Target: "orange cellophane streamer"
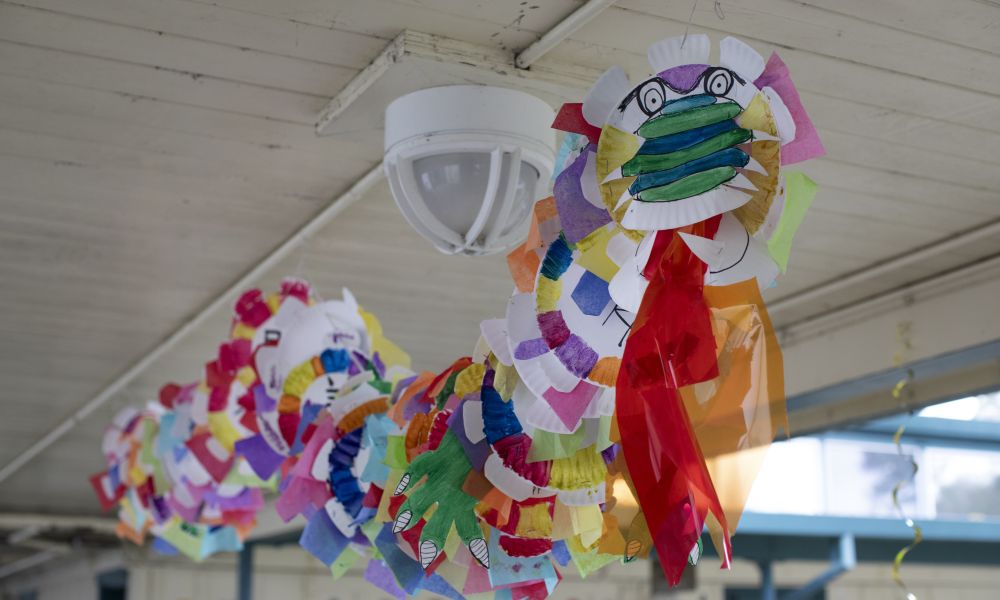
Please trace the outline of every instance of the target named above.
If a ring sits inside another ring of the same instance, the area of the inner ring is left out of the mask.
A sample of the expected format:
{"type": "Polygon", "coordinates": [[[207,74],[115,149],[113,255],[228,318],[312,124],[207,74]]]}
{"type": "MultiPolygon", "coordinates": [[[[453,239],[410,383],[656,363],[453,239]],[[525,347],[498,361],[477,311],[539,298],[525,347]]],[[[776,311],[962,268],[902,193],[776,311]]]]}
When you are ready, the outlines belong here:
{"type": "MultiPolygon", "coordinates": [[[[711,239],[718,228],[719,216],[682,229],[657,232],[649,263],[644,271],[649,283],[626,346],[616,388],[616,411],[625,459],[667,580],[673,585],[678,582],[688,561],[689,552],[699,539],[706,514],[712,513],[728,538],[727,521],[681,398],[680,388],[718,377],[715,339],[710,312],[703,295],[705,264],[694,255],[676,232],[683,231],[711,239]]],[[[729,564],[729,550],[724,555],[724,564],[729,564]]]]}
{"type": "Polygon", "coordinates": [[[625,562],[629,562],[637,558],[648,558],[653,545],[652,539],[643,513],[636,499],[635,487],[625,463],[623,454],[619,453],[609,467],[609,478],[608,495],[610,499],[606,506],[606,511],[616,518],[621,533],[625,542],[624,555],[625,562]],[[620,475],[621,479],[615,477],[620,475]]]}
{"type": "MultiPolygon", "coordinates": [[[[714,379],[681,389],[686,410],[700,447],[704,455],[730,529],[735,529],[740,519],[752,485],[761,467],[768,448],[779,431],[788,432],[785,398],[782,355],[756,281],[752,279],[731,285],[705,288],[705,300],[711,311],[718,354],[719,375],[714,379]]],[[[720,522],[710,517],[706,520],[717,552],[723,557],[730,543],[720,522]]]]}
{"type": "Polygon", "coordinates": [[[549,197],[536,202],[534,207],[529,232],[525,241],[508,254],[507,260],[509,270],[519,292],[526,293],[533,290],[536,276],[541,260],[538,254],[538,250],[546,246],[546,241],[541,238],[540,223],[558,216],[554,197],[549,197]]]}

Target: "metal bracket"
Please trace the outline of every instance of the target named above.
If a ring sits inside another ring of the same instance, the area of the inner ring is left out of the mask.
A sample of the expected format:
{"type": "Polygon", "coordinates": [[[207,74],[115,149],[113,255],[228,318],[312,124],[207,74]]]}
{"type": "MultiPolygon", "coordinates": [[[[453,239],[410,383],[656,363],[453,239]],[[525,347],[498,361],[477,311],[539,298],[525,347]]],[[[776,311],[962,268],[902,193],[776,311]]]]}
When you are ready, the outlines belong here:
{"type": "Polygon", "coordinates": [[[530,70],[515,67],[514,53],[494,48],[409,30],[404,30],[364,69],[335,96],[319,114],[316,129],[318,135],[362,135],[368,137],[382,128],[385,109],[391,101],[407,93],[429,87],[456,84],[493,85],[518,89],[535,95],[555,106],[567,101],[577,101],[601,74],[600,70],[554,60],[533,64],[530,70]]]}
{"type": "MultiPolygon", "coordinates": [[[[837,546],[831,552],[831,565],[827,570],[802,587],[782,596],[781,600],[808,600],[817,592],[821,590],[829,583],[844,573],[855,568],[857,563],[855,539],[853,533],[845,533],[840,536],[837,546]]],[[[772,594],[769,598],[776,598],[772,594]]]]}

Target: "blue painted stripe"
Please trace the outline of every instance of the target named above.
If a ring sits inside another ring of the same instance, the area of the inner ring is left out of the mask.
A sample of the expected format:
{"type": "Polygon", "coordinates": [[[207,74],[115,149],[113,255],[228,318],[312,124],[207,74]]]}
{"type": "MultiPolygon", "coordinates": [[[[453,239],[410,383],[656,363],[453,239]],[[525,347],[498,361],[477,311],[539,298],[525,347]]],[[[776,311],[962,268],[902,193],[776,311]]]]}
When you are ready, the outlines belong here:
{"type": "Polygon", "coordinates": [[[541,274],[548,279],[555,281],[559,279],[565,272],[572,262],[572,257],[573,251],[568,245],[564,238],[561,236],[553,241],[548,250],[541,266],[541,274]]]}
{"type": "Polygon", "coordinates": [[[644,190],[669,184],[684,177],[713,168],[725,166],[742,167],[748,163],[750,157],[744,152],[736,148],[728,148],[702,158],[691,161],[674,168],[638,176],[629,189],[629,193],[634,196],[644,190]]]}
{"type": "Polygon", "coordinates": [[[332,373],[344,371],[349,366],[350,358],[346,350],[342,349],[326,349],[320,355],[320,360],[326,372],[326,373],[332,373]]]}
{"type": "Polygon", "coordinates": [[[361,490],[357,480],[351,471],[355,459],[360,450],[363,428],[358,428],[343,436],[336,444],[328,456],[329,472],[328,484],[331,492],[350,516],[355,517],[360,510],[364,494],[361,490]]]}
{"type": "Polygon", "coordinates": [[[520,434],[523,430],[513,408],[513,401],[505,402],[497,391],[491,386],[484,385],[481,389],[482,411],[484,426],[484,433],[490,445],[511,435],[520,434]]]}
{"type": "Polygon", "coordinates": [[[690,109],[708,105],[716,103],[716,97],[706,94],[699,94],[680,98],[666,102],[656,116],[675,113],[690,109]]]}
{"type": "Polygon", "coordinates": [[[648,139],[644,141],[638,152],[641,155],[665,154],[690,147],[723,133],[739,128],[734,120],[731,119],[661,137],[648,139]]]}

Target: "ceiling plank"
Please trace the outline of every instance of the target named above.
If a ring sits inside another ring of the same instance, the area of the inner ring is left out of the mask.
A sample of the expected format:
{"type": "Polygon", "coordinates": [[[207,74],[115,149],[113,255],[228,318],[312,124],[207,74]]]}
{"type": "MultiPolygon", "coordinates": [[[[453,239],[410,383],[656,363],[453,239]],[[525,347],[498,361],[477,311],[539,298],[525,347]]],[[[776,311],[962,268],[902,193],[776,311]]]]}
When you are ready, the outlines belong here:
{"type": "Polygon", "coordinates": [[[965,89],[1000,95],[1000,80],[994,76],[1000,69],[1000,56],[966,48],[961,46],[819,9],[792,0],[757,0],[747,3],[724,2],[722,6],[726,19],[720,21],[711,2],[697,7],[692,14],[689,6],[681,3],[652,0],[623,0],[611,12],[634,12],[638,18],[660,17],[681,23],[691,22],[694,26],[725,30],[731,33],[753,39],[765,39],[776,45],[799,49],[858,64],[866,64],[888,71],[941,82],[965,89]]]}
{"type": "MultiPolygon", "coordinates": [[[[286,122],[259,116],[236,113],[224,109],[208,108],[149,97],[131,95],[61,83],[54,83],[29,78],[0,74],[0,101],[11,105],[35,108],[85,119],[96,118],[127,125],[136,125],[169,132],[179,132],[216,140],[237,141],[271,150],[293,150],[302,154],[323,155],[343,147],[338,138],[319,138],[311,125],[286,122]]],[[[343,146],[354,148],[345,142],[343,146]]]]}
{"type": "Polygon", "coordinates": [[[583,0],[547,0],[543,2],[483,2],[471,3],[464,0],[449,0],[436,6],[422,0],[339,0],[335,4],[324,0],[286,0],[280,4],[266,0],[182,0],[204,4],[212,4],[272,17],[336,28],[379,37],[388,41],[403,29],[409,29],[474,43],[491,44],[498,48],[511,51],[523,49],[580,5],[583,0]]]}
{"type": "MultiPolygon", "coordinates": [[[[287,190],[292,182],[300,178],[305,182],[328,182],[332,179],[350,180],[381,158],[378,154],[364,157],[334,140],[324,152],[301,152],[289,147],[248,144],[194,134],[151,128],[141,124],[123,123],[121,119],[85,118],[50,110],[42,110],[29,106],[13,106],[0,99],[0,129],[30,135],[46,136],[83,143],[118,148],[135,152],[137,160],[145,164],[154,156],[181,160],[185,166],[183,174],[210,173],[219,178],[231,176],[249,180],[259,179],[266,189],[287,190]]],[[[6,146],[10,151],[21,151],[17,146],[6,146]]]]}
{"type": "Polygon", "coordinates": [[[257,116],[300,124],[311,124],[326,101],[325,97],[254,86],[207,76],[199,76],[137,64],[108,60],[33,46],[0,41],[0,73],[46,82],[74,85],[81,87],[115,92],[126,97],[145,97],[257,116]]]}
{"type": "Polygon", "coordinates": [[[922,1],[917,7],[912,0],[882,0],[875,2],[864,0],[801,0],[802,3],[841,15],[849,16],[945,42],[981,50],[996,55],[1000,55],[1000,17],[997,5],[977,0],[951,0],[946,3],[922,1]]]}
{"type": "Polygon", "coordinates": [[[900,223],[920,230],[943,231],[957,231],[973,227],[981,222],[983,215],[959,210],[954,208],[913,202],[894,196],[879,195],[869,192],[863,193],[841,187],[836,183],[822,183],[820,187],[820,201],[813,204],[809,211],[823,216],[816,219],[823,219],[827,213],[864,218],[876,222],[900,223]]]}
{"type": "Polygon", "coordinates": [[[91,0],[85,3],[74,0],[18,0],[11,3],[35,7],[119,25],[239,48],[246,48],[275,55],[308,60],[357,70],[363,68],[384,46],[388,40],[369,35],[350,32],[325,25],[319,26],[287,19],[274,18],[212,4],[157,0],[91,0]]]}
{"type": "Polygon", "coordinates": [[[193,157],[152,152],[98,142],[83,141],[64,135],[54,135],[38,132],[24,132],[0,127],[0,155],[13,156],[49,161],[55,164],[80,168],[119,169],[136,172],[151,172],[155,177],[170,176],[177,184],[185,180],[210,189],[255,189],[268,191],[276,196],[287,194],[289,189],[299,189],[308,196],[315,197],[329,192],[339,179],[333,174],[311,174],[304,170],[298,173],[275,162],[273,172],[269,172],[267,177],[254,176],[243,169],[223,165],[217,169],[211,164],[193,157]]]}
{"type": "MultiPolygon", "coordinates": [[[[819,54],[793,46],[779,45],[751,34],[739,36],[766,57],[776,51],[790,67],[797,89],[869,105],[880,106],[910,114],[966,125],[974,128],[1000,132],[1000,99],[994,94],[962,88],[935,80],[879,68],[864,61],[851,61],[819,54]]],[[[601,15],[600,22],[587,24],[545,58],[605,69],[615,65],[622,66],[637,82],[648,75],[650,68],[646,59],[646,48],[655,40],[684,34],[687,16],[680,21],[624,10],[614,6],[601,15]],[[608,35],[615,31],[629,32],[625,35],[608,35]]],[[[723,35],[731,35],[727,24],[732,20],[720,21],[713,14],[713,20],[691,31],[709,33],[717,43],[723,35]]],[[[959,58],[954,56],[955,64],[960,64],[959,58]]]]}
{"type": "Polygon", "coordinates": [[[0,25],[0,39],[8,41],[93,57],[175,71],[193,78],[209,77],[268,88],[326,97],[333,94],[355,75],[356,69],[260,52],[253,50],[180,37],[171,34],[119,25],[11,4],[2,4],[3,21],[0,25]]]}
{"type": "Polygon", "coordinates": [[[886,171],[901,173],[922,180],[947,182],[964,188],[989,192],[1000,189],[1000,170],[988,162],[957,157],[942,152],[935,148],[930,140],[926,148],[905,147],[883,140],[852,135],[817,128],[830,157],[843,162],[874,167],[886,171]]]}
{"type": "Polygon", "coordinates": [[[814,122],[818,127],[854,136],[879,139],[902,147],[931,149],[954,156],[1000,166],[1000,158],[994,150],[1000,146],[1000,132],[934,118],[906,113],[890,108],[860,103],[804,91],[800,96],[814,122]]]}
{"type": "Polygon", "coordinates": [[[912,176],[908,174],[874,168],[862,161],[848,161],[826,157],[802,165],[801,169],[817,182],[822,190],[826,187],[849,190],[878,197],[891,197],[907,203],[933,207],[941,207],[943,198],[947,199],[947,208],[988,217],[1000,214],[1000,207],[996,200],[996,194],[994,190],[967,187],[941,181],[912,176]]]}

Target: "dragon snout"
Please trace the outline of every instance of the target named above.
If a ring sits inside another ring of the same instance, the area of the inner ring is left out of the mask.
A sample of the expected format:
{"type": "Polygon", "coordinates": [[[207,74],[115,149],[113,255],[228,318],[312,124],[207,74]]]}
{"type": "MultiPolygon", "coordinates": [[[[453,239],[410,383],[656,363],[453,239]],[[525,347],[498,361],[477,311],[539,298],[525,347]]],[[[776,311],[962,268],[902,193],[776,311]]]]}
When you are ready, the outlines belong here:
{"type": "Polygon", "coordinates": [[[667,202],[695,196],[708,191],[736,177],[738,168],[744,167],[749,161],[749,155],[737,147],[753,139],[753,132],[739,126],[735,119],[743,110],[738,103],[706,94],[701,94],[682,98],[666,103],[660,111],[642,124],[636,133],[644,139],[636,155],[621,167],[621,176],[637,176],[629,189],[630,194],[642,202],[667,202]]]}

